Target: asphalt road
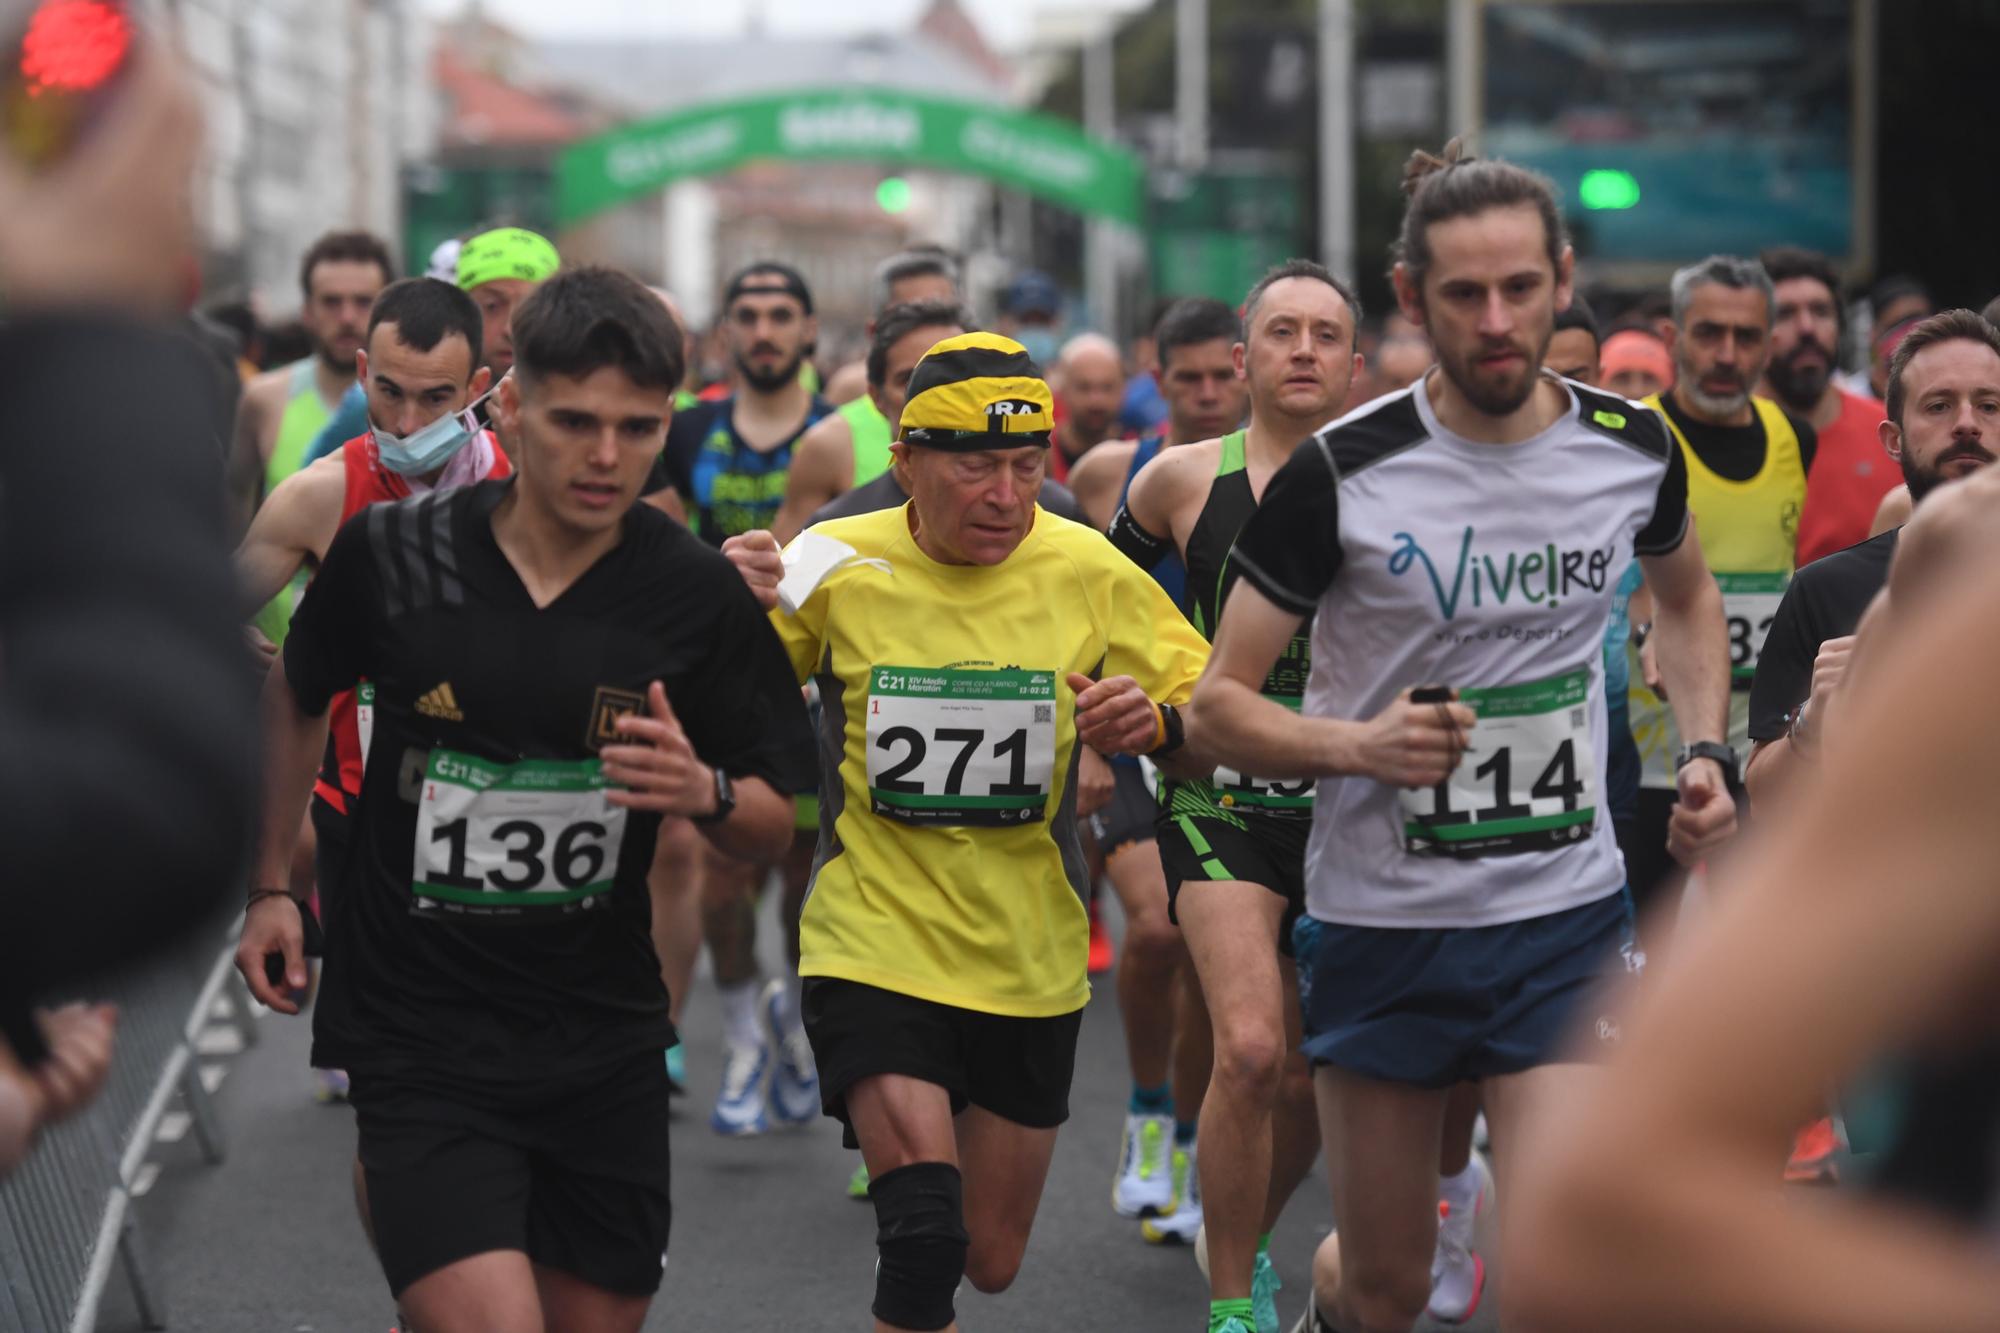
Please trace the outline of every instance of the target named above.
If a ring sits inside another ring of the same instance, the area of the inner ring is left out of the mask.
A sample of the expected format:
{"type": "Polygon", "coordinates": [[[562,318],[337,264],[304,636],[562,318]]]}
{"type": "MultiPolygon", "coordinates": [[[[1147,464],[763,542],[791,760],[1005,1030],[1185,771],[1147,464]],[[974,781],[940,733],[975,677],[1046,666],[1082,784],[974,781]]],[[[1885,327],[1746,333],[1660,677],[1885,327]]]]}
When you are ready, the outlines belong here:
{"type": "MultiPolygon", "coordinates": [[[[306,1021],[265,1015],[257,1044],[238,1052],[222,1028],[204,1062],[226,1130],[228,1157],[218,1167],[204,1164],[189,1134],[156,1145],[150,1160],[159,1169],[134,1209],[174,1329],[255,1333],[380,1333],[396,1325],[393,1305],[357,1222],[348,1182],[355,1135],[351,1111],[312,1102],[306,1021]]],[[[834,1122],[823,1120],[808,1130],[750,1140],[719,1139],[705,1123],[719,1080],[720,1018],[712,985],[698,981],[684,1017],[693,1095],[682,1102],[674,1130],[675,1218],[669,1270],[646,1329],[866,1330],[873,1264],[873,1210],[843,1194],[856,1155],[842,1149],[834,1122]]],[[[1128,1086],[1115,998],[1108,978],[1100,978],[1082,1030],[1072,1102],[1023,1271],[1013,1290],[992,1299],[967,1291],[958,1308],[965,1329],[1194,1330],[1204,1327],[1207,1290],[1188,1249],[1152,1248],[1110,1211],[1108,1197],[1128,1086]]],[[[1304,1309],[1312,1249],[1333,1224],[1323,1179],[1317,1173],[1297,1193],[1272,1242],[1286,1330],[1304,1309]]],[[[115,1272],[100,1311],[100,1333],[134,1333],[141,1326],[129,1291],[115,1272]]],[[[1490,1299],[1467,1329],[1492,1329],[1490,1299]]],[[[776,929],[764,930],[765,953],[775,951],[776,929]]]]}

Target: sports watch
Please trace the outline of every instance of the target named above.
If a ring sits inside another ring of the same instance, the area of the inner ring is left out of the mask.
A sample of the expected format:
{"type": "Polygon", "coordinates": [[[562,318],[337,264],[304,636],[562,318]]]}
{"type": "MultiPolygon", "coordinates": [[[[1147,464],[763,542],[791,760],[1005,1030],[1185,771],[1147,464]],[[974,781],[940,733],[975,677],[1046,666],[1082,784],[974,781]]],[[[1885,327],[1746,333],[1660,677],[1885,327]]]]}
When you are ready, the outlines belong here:
{"type": "Polygon", "coordinates": [[[716,808],[712,813],[690,817],[692,823],[704,825],[720,824],[730,816],[737,804],[732,782],[727,773],[719,766],[712,769],[715,786],[716,808]]]}
{"type": "Polygon", "coordinates": [[[1714,761],[1722,768],[1728,788],[1732,793],[1741,786],[1739,758],[1732,747],[1723,743],[1711,741],[1699,741],[1683,746],[1676,759],[1676,772],[1698,759],[1709,759],[1714,761]]]}

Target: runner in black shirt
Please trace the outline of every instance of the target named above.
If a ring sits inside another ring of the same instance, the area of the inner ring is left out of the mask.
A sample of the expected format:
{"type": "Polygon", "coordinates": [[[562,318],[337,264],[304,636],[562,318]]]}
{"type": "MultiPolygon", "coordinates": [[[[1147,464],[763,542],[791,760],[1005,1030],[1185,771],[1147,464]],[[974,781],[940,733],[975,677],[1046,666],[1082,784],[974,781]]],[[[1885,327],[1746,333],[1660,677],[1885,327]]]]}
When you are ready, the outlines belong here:
{"type": "MultiPolygon", "coordinates": [[[[1828,708],[1843,677],[1864,612],[1886,584],[1898,549],[1900,529],[1893,529],[1801,568],[1779,605],[1751,688],[1748,735],[1757,743],[1746,776],[1754,800],[1767,801],[1789,781],[1787,774],[1815,755],[1828,708]]],[[[2000,446],[2000,352],[1990,327],[1968,311],[1949,311],[1920,322],[1909,334],[1910,350],[1893,360],[1881,436],[1886,450],[1899,461],[1913,501],[1920,502],[1940,487],[1991,465],[2000,446]]]]}
{"type": "MultiPolygon", "coordinates": [[[[660,1278],[668,1231],[667,1078],[658,1052],[674,1040],[650,933],[646,879],[661,815],[692,817],[716,846],[739,853],[782,837],[791,822],[789,792],[812,780],[790,762],[809,739],[804,711],[780,645],[728,561],[638,499],[680,380],[680,337],[654,296],[622,274],[583,268],[553,278],[521,306],[512,325],[518,366],[496,407],[519,476],[371,509],[341,529],[303,603],[264,702],[273,735],[265,832],[253,886],[281,885],[333,694],[364,676],[376,684],[378,713],[353,848],[328,936],[313,1059],[350,1070],[373,1235],[393,1294],[425,1333],[552,1328],[637,1329],[660,1278]]],[[[297,1008],[265,978],[266,960],[279,954],[294,986],[301,978],[297,908],[280,888],[255,887],[238,962],[260,1000],[288,1013],[297,1008]]]]}
{"type": "Polygon", "coordinates": [[[1812,692],[1815,660],[1825,642],[1852,637],[1870,603],[1886,584],[1901,528],[1895,528],[1800,568],[1778,608],[1759,659],[1750,697],[1749,736],[1760,747],[1786,736],[1794,713],[1812,692]]]}

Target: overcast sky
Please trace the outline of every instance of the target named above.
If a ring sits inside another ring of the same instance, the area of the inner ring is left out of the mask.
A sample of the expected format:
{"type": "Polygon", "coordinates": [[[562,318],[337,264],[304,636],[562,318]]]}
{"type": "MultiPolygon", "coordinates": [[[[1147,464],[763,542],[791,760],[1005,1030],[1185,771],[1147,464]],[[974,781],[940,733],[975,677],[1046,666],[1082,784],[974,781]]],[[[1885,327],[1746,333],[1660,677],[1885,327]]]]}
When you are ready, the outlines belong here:
{"type": "MultiPolygon", "coordinates": [[[[789,34],[852,33],[903,28],[923,12],[929,0],[559,0],[483,0],[489,16],[528,35],[593,37],[616,36],[665,37],[675,35],[727,36],[742,33],[754,13],[760,13],[768,30],[789,34]]],[[[992,45],[1002,50],[1016,48],[1028,40],[1036,8],[1075,8],[1075,0],[960,0],[992,45]]],[[[468,0],[422,0],[428,10],[443,17],[465,10],[468,0]]],[[[1129,9],[1145,0],[1097,0],[1092,7],[1129,9]]]]}

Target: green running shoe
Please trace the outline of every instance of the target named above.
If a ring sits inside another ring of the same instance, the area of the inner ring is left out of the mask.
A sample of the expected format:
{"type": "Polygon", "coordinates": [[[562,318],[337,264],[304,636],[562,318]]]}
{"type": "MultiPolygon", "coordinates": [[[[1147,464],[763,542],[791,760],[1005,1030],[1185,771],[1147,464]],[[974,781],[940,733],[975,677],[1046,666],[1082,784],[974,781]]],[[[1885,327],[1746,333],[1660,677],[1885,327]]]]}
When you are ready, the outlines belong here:
{"type": "Polygon", "coordinates": [[[666,1050],[664,1058],[666,1070],[670,1085],[669,1096],[685,1096],[687,1088],[687,1077],[684,1045],[678,1044],[666,1050]]]}
{"type": "Polygon", "coordinates": [[[1276,1304],[1276,1295],[1282,1285],[1268,1254],[1260,1252],[1255,1257],[1252,1279],[1252,1301],[1257,1333],[1281,1333],[1276,1304]]]}
{"type": "Polygon", "coordinates": [[[869,1200],[870,1175],[865,1162],[856,1167],[846,1186],[846,1195],[851,1199],[864,1202],[869,1200]]]}

